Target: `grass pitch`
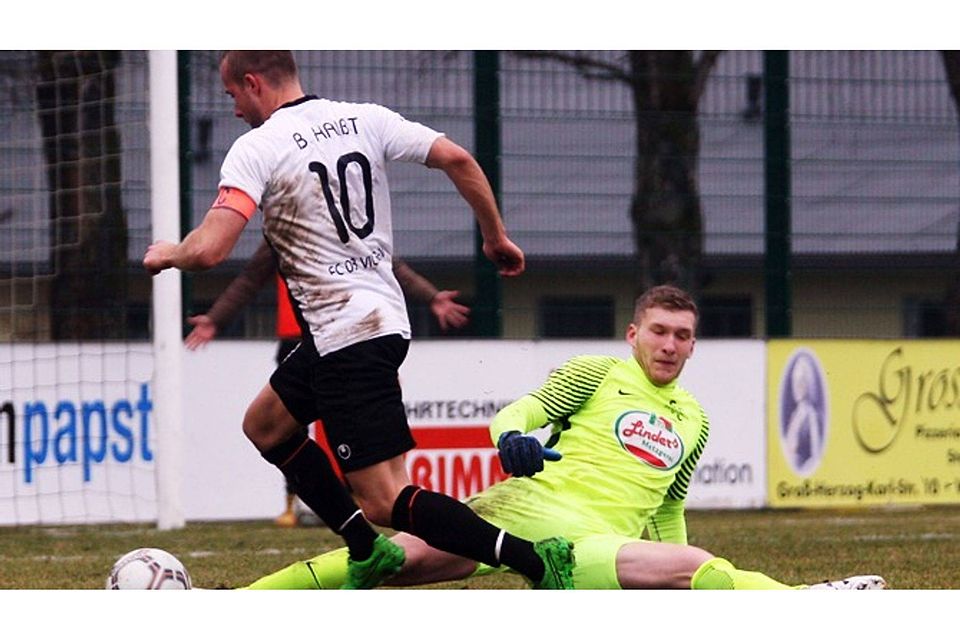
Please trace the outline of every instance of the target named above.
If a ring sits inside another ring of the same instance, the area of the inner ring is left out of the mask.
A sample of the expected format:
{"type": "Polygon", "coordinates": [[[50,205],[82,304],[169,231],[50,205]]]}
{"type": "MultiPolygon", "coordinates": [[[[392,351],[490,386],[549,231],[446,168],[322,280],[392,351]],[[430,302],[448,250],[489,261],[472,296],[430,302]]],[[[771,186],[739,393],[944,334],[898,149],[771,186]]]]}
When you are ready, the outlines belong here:
{"type": "MultiPolygon", "coordinates": [[[[786,583],[810,583],[873,572],[885,576],[891,589],[960,589],[960,506],[877,509],[798,511],[691,511],[686,514],[690,543],[727,558],[740,568],[760,571],[786,583]]],[[[196,586],[207,588],[237,588],[288,564],[339,546],[339,538],[323,527],[278,528],[268,521],[244,522],[190,523],[183,530],[159,531],[149,525],[120,525],[41,527],[0,527],[0,589],[102,589],[109,569],[121,554],[138,547],[159,547],[174,553],[188,568],[196,586]]],[[[432,586],[443,589],[517,589],[527,587],[521,578],[511,575],[496,575],[432,586]]]]}

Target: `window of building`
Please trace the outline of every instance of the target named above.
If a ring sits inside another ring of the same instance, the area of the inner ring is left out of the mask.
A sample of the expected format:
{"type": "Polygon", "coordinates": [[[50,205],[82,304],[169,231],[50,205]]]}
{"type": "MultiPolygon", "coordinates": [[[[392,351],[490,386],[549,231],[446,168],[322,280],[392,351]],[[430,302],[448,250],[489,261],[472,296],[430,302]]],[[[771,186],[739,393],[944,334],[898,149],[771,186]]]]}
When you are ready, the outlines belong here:
{"type": "Polygon", "coordinates": [[[538,307],[538,336],[545,338],[612,338],[615,334],[615,304],[612,297],[593,297],[551,296],[541,298],[538,307]]]}
{"type": "Polygon", "coordinates": [[[946,315],[943,302],[909,298],[904,301],[904,337],[941,337],[946,335],[947,331],[946,315]]]}
{"type": "Polygon", "coordinates": [[[703,337],[729,338],[738,337],[749,337],[753,335],[753,310],[752,301],[749,296],[704,296],[698,302],[700,317],[697,335],[703,337]]]}

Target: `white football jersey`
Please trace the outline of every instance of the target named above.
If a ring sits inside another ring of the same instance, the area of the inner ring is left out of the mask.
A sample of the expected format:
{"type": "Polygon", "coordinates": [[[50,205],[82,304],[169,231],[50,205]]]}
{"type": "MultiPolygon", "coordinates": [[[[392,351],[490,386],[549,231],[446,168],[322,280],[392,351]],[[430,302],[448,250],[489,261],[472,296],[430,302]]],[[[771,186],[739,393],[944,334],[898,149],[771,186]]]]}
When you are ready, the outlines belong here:
{"type": "Polygon", "coordinates": [[[277,255],[278,265],[297,308],[308,326],[320,356],[361,341],[396,333],[410,338],[410,328],[403,295],[392,270],[393,240],[390,196],[385,164],[389,159],[424,163],[433,143],[441,134],[379,105],[338,102],[309,96],[279,108],[260,126],[237,139],[224,159],[219,186],[240,189],[256,201],[264,215],[264,234],[277,255]]]}

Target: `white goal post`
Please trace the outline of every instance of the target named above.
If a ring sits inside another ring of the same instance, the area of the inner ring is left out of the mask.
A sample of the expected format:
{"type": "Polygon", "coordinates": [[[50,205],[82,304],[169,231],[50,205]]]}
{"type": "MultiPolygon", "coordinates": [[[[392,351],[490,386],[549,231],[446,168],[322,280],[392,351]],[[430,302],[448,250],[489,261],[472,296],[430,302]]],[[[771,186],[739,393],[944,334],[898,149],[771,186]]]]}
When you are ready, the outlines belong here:
{"type": "MultiPolygon", "coordinates": [[[[157,440],[156,487],[158,529],[182,528],[185,524],[182,491],[182,442],[183,438],[182,357],[183,353],[181,279],[180,271],[170,269],[153,278],[152,307],[154,360],[155,419],[157,440]]],[[[177,52],[168,50],[154,50],[149,53],[151,216],[154,240],[180,241],[177,52]]]]}
{"type": "Polygon", "coordinates": [[[179,71],[176,51],[35,50],[0,52],[0,256],[0,527],[146,523],[165,529],[183,527],[189,512],[185,488],[185,393],[189,388],[183,381],[181,274],[173,271],[151,279],[140,265],[145,247],[154,239],[180,239],[179,71]]]}

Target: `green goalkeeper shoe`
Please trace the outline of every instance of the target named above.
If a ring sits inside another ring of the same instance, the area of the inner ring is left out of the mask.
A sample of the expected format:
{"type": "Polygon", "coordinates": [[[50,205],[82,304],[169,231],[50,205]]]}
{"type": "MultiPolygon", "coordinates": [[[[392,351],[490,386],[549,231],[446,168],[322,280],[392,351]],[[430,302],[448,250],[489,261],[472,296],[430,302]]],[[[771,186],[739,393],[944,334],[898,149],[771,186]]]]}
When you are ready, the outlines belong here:
{"type": "Polygon", "coordinates": [[[534,550],[542,560],[545,568],[544,577],[534,585],[534,589],[574,589],[573,578],[573,569],[575,562],[573,548],[574,544],[562,537],[554,537],[543,540],[534,543],[534,550]]]}
{"type": "Polygon", "coordinates": [[[373,589],[400,571],[405,561],[404,549],[379,533],[374,542],[372,554],[366,560],[358,561],[348,558],[347,578],[341,589],[373,589]]]}

